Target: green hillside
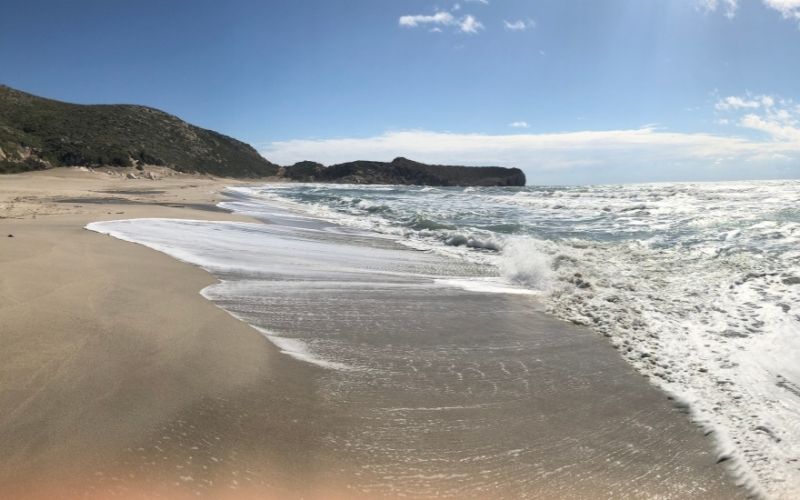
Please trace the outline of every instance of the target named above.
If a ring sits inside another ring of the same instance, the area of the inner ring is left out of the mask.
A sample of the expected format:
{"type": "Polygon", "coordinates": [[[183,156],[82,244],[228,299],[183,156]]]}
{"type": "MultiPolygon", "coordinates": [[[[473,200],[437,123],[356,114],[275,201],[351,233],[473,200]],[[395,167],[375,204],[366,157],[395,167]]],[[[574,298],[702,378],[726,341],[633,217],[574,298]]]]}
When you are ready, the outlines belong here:
{"type": "Polygon", "coordinates": [[[0,85],[0,173],[6,173],[45,169],[60,166],[134,166],[142,164],[166,166],[182,172],[192,172],[234,177],[258,177],[276,175],[278,167],[262,157],[250,145],[213,131],[194,126],[160,110],[136,105],[78,105],[42,98],[0,85]]]}

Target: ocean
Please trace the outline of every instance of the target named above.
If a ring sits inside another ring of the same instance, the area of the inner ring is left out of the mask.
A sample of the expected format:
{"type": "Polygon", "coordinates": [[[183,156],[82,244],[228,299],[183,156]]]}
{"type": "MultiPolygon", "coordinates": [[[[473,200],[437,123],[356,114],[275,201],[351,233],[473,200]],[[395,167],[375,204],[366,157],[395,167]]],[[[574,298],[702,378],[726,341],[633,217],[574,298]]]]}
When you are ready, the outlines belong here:
{"type": "MultiPolygon", "coordinates": [[[[448,366],[456,381],[483,380],[474,403],[489,404],[506,391],[509,398],[521,397],[536,360],[524,358],[536,350],[519,337],[507,338],[484,327],[492,349],[460,354],[462,363],[448,361],[441,340],[426,337],[425,324],[415,324],[412,296],[421,301],[455,289],[485,297],[515,296],[514,303],[587,328],[605,340],[636,370],[690,411],[691,418],[716,439],[719,460],[731,463],[738,477],[756,491],[780,498],[800,487],[800,181],[763,181],[715,183],[671,183],[569,187],[475,188],[285,184],[230,188],[221,207],[273,223],[261,225],[156,219],[94,223],[88,228],[144,244],[210,270],[222,281],[202,291],[207,298],[259,329],[286,354],[341,374],[392,373],[396,376],[370,380],[398,389],[415,386],[413,374],[448,366]],[[358,325],[368,314],[373,330],[400,317],[419,333],[417,346],[378,345],[358,325]],[[396,297],[397,310],[346,310],[336,300],[343,290],[367,304],[376,297],[396,297]],[[491,359],[507,385],[487,376],[482,362],[491,359]],[[324,331],[334,315],[340,331],[324,331]]],[[[375,443],[350,443],[365,453],[375,453],[375,443]]],[[[355,393],[341,379],[336,394],[355,393]]],[[[454,396],[452,407],[463,407],[466,401],[454,396]]],[[[442,390],[419,386],[418,392],[442,390]]]]}

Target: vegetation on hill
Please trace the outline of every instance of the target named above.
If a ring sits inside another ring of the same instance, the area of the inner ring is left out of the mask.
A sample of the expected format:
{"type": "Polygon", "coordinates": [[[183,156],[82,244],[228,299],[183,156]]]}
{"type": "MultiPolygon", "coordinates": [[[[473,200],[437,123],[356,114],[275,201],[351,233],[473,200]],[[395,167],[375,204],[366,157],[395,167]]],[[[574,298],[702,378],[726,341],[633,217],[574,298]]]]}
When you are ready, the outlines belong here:
{"type": "Polygon", "coordinates": [[[193,172],[233,177],[258,177],[276,175],[278,167],[262,157],[249,145],[213,131],[194,126],[160,110],[136,105],[78,105],[42,98],[0,85],[0,173],[6,173],[45,169],[60,166],[125,166],[152,165],[167,166],[182,172],[193,172]]]}
{"type": "Polygon", "coordinates": [[[249,145],[213,131],[194,126],[160,110],[138,105],[78,105],[39,97],[0,85],[0,174],[44,169],[61,166],[105,166],[138,167],[146,165],[164,166],[183,172],[202,173],[228,177],[253,178],[279,175],[291,180],[325,182],[369,184],[410,184],[444,186],[521,186],[525,184],[525,175],[516,168],[429,165],[398,157],[391,162],[357,161],[328,166],[309,161],[282,168],[268,161],[249,145]]]}
{"type": "Polygon", "coordinates": [[[305,181],[363,184],[404,184],[442,186],[524,186],[526,181],[524,173],[516,168],[431,165],[417,162],[403,158],[396,158],[392,162],[356,161],[334,165],[327,167],[315,162],[305,161],[283,169],[282,175],[293,180],[305,181]]]}

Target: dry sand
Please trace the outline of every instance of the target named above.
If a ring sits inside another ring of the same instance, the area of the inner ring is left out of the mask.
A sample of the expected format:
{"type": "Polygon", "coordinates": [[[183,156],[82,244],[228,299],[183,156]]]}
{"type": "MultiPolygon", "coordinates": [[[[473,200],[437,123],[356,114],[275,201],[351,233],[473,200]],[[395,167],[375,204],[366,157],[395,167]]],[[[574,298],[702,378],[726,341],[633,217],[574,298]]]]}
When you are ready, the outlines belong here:
{"type": "MultiPolygon", "coordinates": [[[[146,248],[82,229],[90,221],[145,217],[240,220],[244,218],[212,209],[222,187],[238,182],[179,175],[158,180],[128,180],[117,174],[62,169],[0,178],[0,448],[0,498],[193,498],[198,495],[216,498],[352,498],[347,477],[319,469],[337,459],[320,448],[325,418],[307,418],[320,408],[314,386],[320,370],[282,355],[251,327],[236,320],[196,293],[214,280],[203,271],[146,248]]],[[[655,444],[659,434],[669,434],[665,460],[689,456],[695,466],[689,480],[704,484],[707,497],[728,498],[742,494],[714,461],[708,440],[644,381],[636,378],[620,359],[618,371],[638,405],[637,414],[653,415],[655,444]]],[[[636,484],[636,496],[658,496],[660,482],[643,477],[626,479],[636,484]]],[[[602,385],[581,393],[605,401],[602,385]]],[[[575,489],[570,496],[591,498],[594,492],[575,489]]],[[[609,431],[609,456],[614,457],[614,435],[609,431]]],[[[625,405],[625,394],[613,394],[615,404],[625,405]]],[[[602,464],[584,464],[586,469],[602,472],[602,464]]],[[[623,414],[632,410],[623,407],[602,411],[623,414]]],[[[581,401],[580,412],[592,408],[591,402],[581,401]]],[[[660,460],[658,446],[652,444],[654,461],[660,460]]],[[[537,498],[555,496],[539,490],[537,498]]]]}
{"type": "Polygon", "coordinates": [[[303,381],[309,379],[302,364],[286,361],[260,334],[208,302],[196,292],[215,281],[204,271],[143,247],[82,229],[90,221],[131,217],[168,217],[227,220],[243,218],[211,210],[222,186],[237,183],[182,175],[157,181],[136,180],[73,169],[60,169],[46,172],[0,177],[0,438],[0,498],[65,498],[96,492],[99,499],[109,491],[138,496],[139,477],[125,466],[126,457],[146,441],[163,441],[161,448],[174,455],[161,474],[154,474],[143,488],[170,498],[216,489],[203,479],[241,473],[239,491],[220,483],[221,492],[241,493],[256,481],[273,485],[267,491],[280,491],[285,478],[298,493],[314,485],[300,482],[304,434],[298,431],[293,407],[302,401],[284,402],[297,394],[304,395],[303,381]],[[240,405],[242,397],[253,410],[282,408],[269,424],[278,442],[262,449],[253,449],[259,438],[247,435],[247,422],[227,414],[231,406],[240,405]],[[196,449],[193,460],[204,476],[190,479],[193,467],[175,443],[195,430],[202,420],[204,439],[212,441],[215,456],[196,449]],[[278,463],[269,456],[277,447],[286,450],[278,463]],[[191,415],[197,420],[180,430],[183,415],[191,415]],[[179,486],[171,480],[184,477],[179,486]]]}

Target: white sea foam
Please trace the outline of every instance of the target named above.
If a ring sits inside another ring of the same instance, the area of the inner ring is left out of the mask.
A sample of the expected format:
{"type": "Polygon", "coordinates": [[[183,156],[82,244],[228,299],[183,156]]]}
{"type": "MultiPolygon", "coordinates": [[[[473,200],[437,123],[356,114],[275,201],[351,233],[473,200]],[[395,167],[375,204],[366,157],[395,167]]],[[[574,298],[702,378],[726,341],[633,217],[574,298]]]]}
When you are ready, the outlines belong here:
{"type": "Polygon", "coordinates": [[[511,282],[516,283],[534,290],[547,291],[553,286],[553,259],[540,249],[541,242],[531,238],[516,238],[508,242],[503,248],[499,264],[501,275],[511,282]]]}
{"type": "MultiPolygon", "coordinates": [[[[360,272],[376,272],[395,279],[431,279],[438,285],[488,293],[525,293],[539,296],[549,312],[602,333],[635,368],[691,409],[692,418],[715,434],[721,457],[733,463],[741,479],[766,496],[789,498],[800,489],[800,208],[800,182],[786,181],[510,189],[296,185],[232,188],[224,207],[266,219],[280,218],[305,229],[303,234],[283,232],[280,225],[163,220],[119,221],[90,224],[87,228],[141,243],[218,273],[273,276],[289,264],[311,280],[356,280],[360,272]],[[328,237],[358,238],[332,223],[386,237],[423,252],[397,252],[376,248],[342,247],[328,237]],[[497,270],[491,275],[444,270],[441,261],[424,260],[433,253],[454,257],[453,262],[489,264],[497,270]]],[[[307,341],[274,334],[270,340],[289,355],[329,368],[346,369],[341,360],[322,359],[307,341]]]]}
{"type": "Polygon", "coordinates": [[[434,283],[444,286],[458,288],[468,291],[483,293],[499,293],[519,295],[526,295],[541,296],[541,292],[520,286],[513,286],[504,280],[495,278],[448,278],[444,279],[435,279],[434,283]]]}
{"type": "MultiPolygon", "coordinates": [[[[300,227],[272,224],[151,218],[97,222],[88,224],[87,229],[152,248],[185,262],[199,266],[223,278],[218,284],[211,285],[200,292],[204,297],[217,303],[233,302],[233,308],[223,306],[233,317],[253,324],[253,318],[237,312],[236,303],[258,296],[264,289],[284,280],[282,286],[287,287],[293,282],[339,289],[346,287],[361,289],[371,286],[384,288],[416,286],[420,283],[433,283],[433,271],[444,272],[439,261],[398,248],[347,244],[358,234],[327,233],[319,227],[300,227]]],[[[334,370],[357,370],[354,366],[327,358],[311,345],[315,340],[301,339],[254,324],[262,333],[284,353],[296,359],[334,370]]],[[[310,218],[272,210],[272,215],[293,219],[294,223],[310,218]]],[[[458,268],[444,274],[459,275],[458,268]]]]}
{"type": "MultiPolygon", "coordinates": [[[[209,271],[219,273],[237,272],[247,274],[269,271],[263,251],[269,240],[260,230],[264,228],[263,224],[165,219],[133,219],[90,223],[85,227],[93,231],[110,235],[122,240],[141,244],[164,253],[185,262],[200,266],[209,271]],[[263,237],[254,238],[257,233],[263,237]]],[[[282,336],[276,333],[255,325],[253,326],[284,353],[296,359],[329,369],[342,370],[352,369],[348,365],[325,359],[314,354],[302,340],[282,336]]],[[[200,291],[201,295],[212,301],[224,299],[230,295],[229,284],[223,281],[200,291]]],[[[227,312],[241,321],[245,319],[231,311],[227,312]]]]}
{"type": "Polygon", "coordinates": [[[324,359],[312,353],[307,343],[299,339],[281,336],[264,328],[254,327],[272,343],[279,348],[281,352],[301,361],[306,362],[328,369],[348,371],[354,369],[351,366],[341,363],[324,359]]]}
{"type": "Polygon", "coordinates": [[[248,188],[245,198],[277,201],[314,217],[394,237],[413,248],[496,266],[499,279],[441,280],[439,284],[486,292],[511,293],[524,287],[539,294],[548,310],[561,318],[582,324],[608,337],[625,359],[663,389],[688,405],[693,419],[715,434],[721,459],[732,461],[742,481],[769,497],[790,498],[800,487],[800,276],[800,181],[779,181],[510,189],[483,188],[423,190],[419,188],[319,185],[248,188]],[[466,245],[469,240],[492,245],[466,245]],[[380,205],[380,212],[366,209],[380,205]]]}

